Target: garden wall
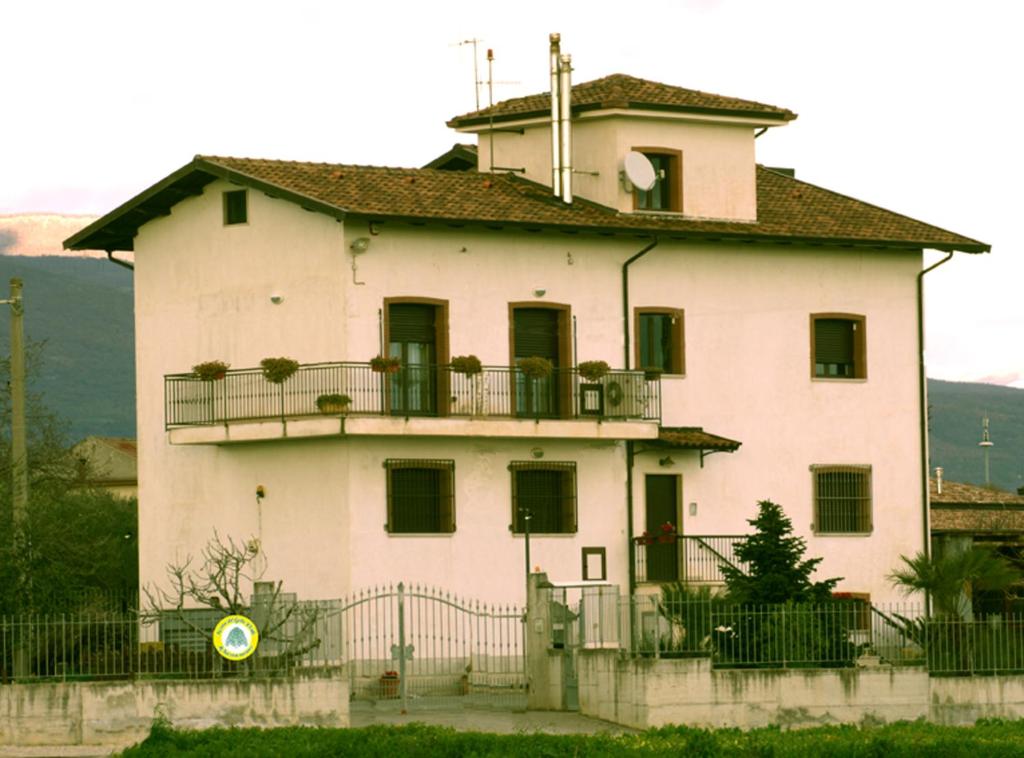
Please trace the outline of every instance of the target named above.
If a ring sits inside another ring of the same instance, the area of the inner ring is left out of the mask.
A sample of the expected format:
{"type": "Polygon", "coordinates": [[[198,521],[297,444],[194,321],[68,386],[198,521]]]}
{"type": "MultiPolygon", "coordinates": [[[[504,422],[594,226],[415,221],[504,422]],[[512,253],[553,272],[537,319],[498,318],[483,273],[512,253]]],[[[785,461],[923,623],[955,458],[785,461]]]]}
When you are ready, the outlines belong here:
{"type": "Polygon", "coordinates": [[[930,677],[923,667],[877,667],[845,669],[712,670],[708,658],[677,659],[621,658],[617,651],[580,650],[578,659],[580,713],[638,728],[678,724],[705,727],[738,727],[746,729],[772,725],[793,728],[842,723],[882,723],[923,718],[945,725],[968,725],[983,717],[1024,718],[1024,676],[930,677]]]}
{"type": "Polygon", "coordinates": [[[269,727],[301,725],[344,727],[349,723],[349,682],[341,669],[305,672],[278,679],[171,681],[32,683],[0,686],[0,745],[96,745],[125,746],[145,738],[156,715],[162,715],[177,728],[198,729],[219,726],[250,726],[269,727]]]}

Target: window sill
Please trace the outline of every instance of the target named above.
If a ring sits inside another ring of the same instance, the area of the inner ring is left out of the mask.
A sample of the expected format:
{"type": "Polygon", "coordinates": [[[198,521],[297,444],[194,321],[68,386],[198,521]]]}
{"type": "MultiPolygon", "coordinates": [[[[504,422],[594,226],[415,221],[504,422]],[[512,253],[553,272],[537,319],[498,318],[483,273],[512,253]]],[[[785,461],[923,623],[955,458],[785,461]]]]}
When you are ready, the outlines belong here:
{"type": "Polygon", "coordinates": [[[873,530],[865,532],[821,532],[814,530],[812,532],[815,537],[837,537],[844,538],[855,537],[853,538],[862,537],[871,537],[873,533],[873,530]]]}
{"type": "MultiPolygon", "coordinates": [[[[568,538],[574,538],[578,536],[578,532],[566,533],[546,533],[530,532],[530,539],[541,538],[559,538],[563,539],[568,538]]],[[[525,533],[512,533],[513,538],[525,539],[525,533]]]]}
{"type": "Polygon", "coordinates": [[[414,533],[392,532],[387,532],[387,536],[390,538],[414,538],[418,539],[427,538],[451,538],[455,536],[455,532],[446,532],[414,533]]]}
{"type": "Polygon", "coordinates": [[[867,383],[867,378],[861,378],[855,377],[851,378],[837,377],[823,377],[811,376],[811,382],[836,383],[860,384],[867,383]]]}

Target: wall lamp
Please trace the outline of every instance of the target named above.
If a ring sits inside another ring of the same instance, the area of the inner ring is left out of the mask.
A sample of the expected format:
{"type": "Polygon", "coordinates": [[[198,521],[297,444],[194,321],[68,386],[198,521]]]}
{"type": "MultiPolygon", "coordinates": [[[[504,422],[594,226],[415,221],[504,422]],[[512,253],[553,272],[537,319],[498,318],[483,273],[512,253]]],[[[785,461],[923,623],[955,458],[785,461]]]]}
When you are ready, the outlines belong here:
{"type": "Polygon", "coordinates": [[[659,466],[665,467],[672,466],[676,463],[670,456],[667,456],[658,460],[659,466]]]}
{"type": "Polygon", "coordinates": [[[369,246],[371,241],[369,237],[359,237],[352,242],[350,246],[351,251],[355,254],[360,254],[366,252],[369,246]]]}

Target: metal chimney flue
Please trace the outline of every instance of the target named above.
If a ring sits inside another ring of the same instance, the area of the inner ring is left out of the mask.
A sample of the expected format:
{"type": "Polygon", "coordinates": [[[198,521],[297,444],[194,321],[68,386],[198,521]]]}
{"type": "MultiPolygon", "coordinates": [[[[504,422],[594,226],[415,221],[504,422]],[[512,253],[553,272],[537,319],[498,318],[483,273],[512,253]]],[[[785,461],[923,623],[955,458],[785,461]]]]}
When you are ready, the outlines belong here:
{"type": "Polygon", "coordinates": [[[561,157],[559,162],[561,170],[561,197],[564,202],[571,203],[573,198],[572,189],[571,114],[571,55],[563,54],[560,59],[560,90],[559,94],[560,118],[561,157]]]}
{"type": "Polygon", "coordinates": [[[944,469],[941,467],[935,467],[936,493],[940,495],[942,494],[943,480],[944,469]]]}
{"type": "Polygon", "coordinates": [[[561,61],[559,32],[549,34],[550,46],[551,114],[552,191],[555,197],[561,197],[562,193],[561,180],[562,175],[561,166],[560,103],[559,93],[560,85],[560,67],[561,61]]]}

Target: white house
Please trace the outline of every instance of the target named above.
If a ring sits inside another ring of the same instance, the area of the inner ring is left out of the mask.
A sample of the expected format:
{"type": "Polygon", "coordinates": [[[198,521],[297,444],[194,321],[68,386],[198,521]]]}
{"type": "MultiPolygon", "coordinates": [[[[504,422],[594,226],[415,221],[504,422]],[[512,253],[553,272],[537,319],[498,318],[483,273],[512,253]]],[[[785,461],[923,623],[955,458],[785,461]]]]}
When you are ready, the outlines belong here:
{"type": "Polygon", "coordinates": [[[780,502],[826,575],[844,577],[837,589],[885,601],[895,594],[884,577],[902,555],[925,549],[929,527],[921,310],[922,250],[986,252],[982,243],[810,184],[756,163],[756,137],[797,117],[783,108],[617,75],[573,86],[571,103],[552,105],[549,93],[511,100],[448,122],[459,133],[478,136],[420,170],[200,156],[64,242],[67,248],[135,252],[141,580],[160,581],[167,563],[197,553],[214,532],[259,541],[270,578],[303,597],[327,598],[402,578],[485,600],[522,601],[526,566],[525,515],[530,515],[529,564],[562,581],[606,579],[627,589],[678,578],[711,583],[762,498],[780,502]],[[263,357],[297,359],[300,369],[280,385],[266,381],[258,368],[263,357]],[[217,358],[232,366],[223,379],[197,379],[190,367],[217,358]],[[520,360],[544,357],[554,369],[548,377],[527,377],[520,360]],[[349,407],[319,412],[316,399],[325,394],[347,394],[349,407]],[[369,363],[377,354],[398,358],[398,373],[376,373],[369,363]],[[482,373],[466,375],[453,357],[478,355],[482,373]],[[589,379],[577,367],[604,360],[612,371],[589,379]]]}

